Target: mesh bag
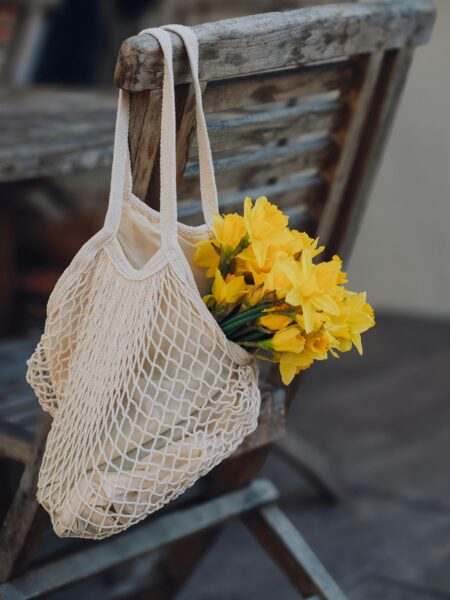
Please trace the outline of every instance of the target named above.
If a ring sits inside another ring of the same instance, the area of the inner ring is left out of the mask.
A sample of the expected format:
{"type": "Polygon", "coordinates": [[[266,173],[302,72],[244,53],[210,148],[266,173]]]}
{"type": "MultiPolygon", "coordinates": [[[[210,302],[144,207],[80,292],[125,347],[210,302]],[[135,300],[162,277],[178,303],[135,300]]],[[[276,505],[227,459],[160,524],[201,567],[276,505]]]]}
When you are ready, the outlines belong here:
{"type": "Polygon", "coordinates": [[[177,222],[176,188],[175,109],[171,38],[162,28],[143,31],[157,38],[165,56],[161,132],[161,206],[159,214],[133,195],[128,146],[128,95],[120,92],[109,205],[104,226],[79,252],[57,284],[48,302],[46,328],[29,364],[27,378],[42,405],[53,417],[38,481],[38,500],[49,513],[57,535],[101,539],[127,528],[176,497],[236,449],[243,439],[256,427],[260,401],[257,369],[253,357],[240,347],[228,341],[201,300],[200,290],[208,284],[191,266],[196,241],[210,236],[212,215],[217,211],[217,195],[198,78],[198,47],[193,31],[181,26],[170,26],[184,41],[189,56],[196,95],[202,204],[206,225],[191,228],[177,222]]]}

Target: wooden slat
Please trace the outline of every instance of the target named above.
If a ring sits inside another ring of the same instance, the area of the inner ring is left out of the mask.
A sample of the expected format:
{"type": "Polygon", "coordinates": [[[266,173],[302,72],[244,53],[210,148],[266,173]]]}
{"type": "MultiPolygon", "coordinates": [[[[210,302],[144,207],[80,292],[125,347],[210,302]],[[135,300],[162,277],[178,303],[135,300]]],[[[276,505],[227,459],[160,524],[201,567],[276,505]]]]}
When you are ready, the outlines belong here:
{"type": "Polygon", "coordinates": [[[346,94],[346,99],[351,115],[349,127],[344,127],[334,132],[334,138],[342,149],[338,162],[334,165],[329,165],[324,176],[330,181],[330,185],[325,210],[320,223],[319,234],[321,243],[327,246],[340,209],[341,204],[344,200],[344,191],[348,181],[356,154],[362,129],[364,125],[381,68],[383,57],[383,53],[375,53],[361,59],[364,75],[360,84],[346,94]]]}
{"type": "Polygon", "coordinates": [[[153,90],[130,95],[130,106],[129,143],[133,177],[133,191],[140,199],[146,199],[153,173],[159,173],[159,168],[157,170],[161,120],[160,115],[161,111],[162,95],[159,90],[153,90]]]}
{"type": "Polygon", "coordinates": [[[80,581],[167,545],[173,542],[216,526],[255,508],[274,501],[278,498],[278,492],[271,482],[264,480],[256,480],[245,488],[191,508],[170,513],[130,531],[77,553],[29,571],[23,576],[0,586],[0,599],[5,600],[22,600],[36,598],[80,581]]]}
{"type": "MultiPolygon", "coordinates": [[[[316,61],[324,61],[351,55],[403,47],[407,43],[413,46],[423,44],[428,41],[435,17],[435,7],[432,0],[392,0],[388,2],[375,2],[321,6],[283,12],[277,12],[221,21],[197,26],[194,30],[200,42],[200,75],[203,80],[223,79],[306,64],[316,61]]],[[[162,75],[162,53],[157,42],[151,35],[133,36],[125,41],[120,50],[115,76],[116,84],[120,87],[134,91],[161,87],[162,75]]],[[[191,81],[185,50],[179,37],[171,33],[173,39],[175,78],[178,84],[191,81]]]]}
{"type": "Polygon", "coordinates": [[[285,431],[285,414],[284,391],[282,388],[273,387],[262,393],[261,408],[258,420],[258,426],[256,430],[245,439],[233,456],[234,457],[244,454],[256,448],[261,447],[282,437],[285,431]]]}
{"type": "Polygon", "coordinates": [[[337,585],[314,554],[298,531],[278,506],[272,505],[254,511],[243,519],[245,523],[271,557],[285,573],[296,588],[303,596],[317,594],[325,600],[345,600],[345,597],[337,585]]]}
{"type": "Polygon", "coordinates": [[[36,498],[36,490],[38,475],[51,421],[49,414],[42,414],[40,422],[40,427],[34,441],[31,451],[32,458],[27,463],[21,478],[18,489],[0,530],[0,582],[5,581],[10,577],[14,569],[15,563],[23,550],[39,508],[36,498]]]}
{"type": "MultiPolygon", "coordinates": [[[[271,148],[257,152],[237,155],[233,157],[220,159],[214,162],[217,184],[219,189],[236,188],[246,188],[256,185],[261,185],[275,178],[283,177],[309,169],[316,169],[324,166],[329,162],[334,160],[337,152],[335,144],[327,138],[320,138],[315,140],[271,148]]],[[[199,165],[191,165],[186,168],[184,180],[180,184],[179,198],[198,198],[200,193],[199,186],[199,165]]]]}
{"type": "Polygon", "coordinates": [[[379,167],[382,154],[390,132],[392,124],[406,80],[413,55],[413,49],[408,47],[401,50],[395,50],[388,53],[384,59],[380,77],[373,98],[361,135],[352,168],[344,194],[340,217],[330,236],[329,248],[331,252],[339,251],[344,260],[349,256],[375,177],[379,167]]]}
{"type": "Polygon", "coordinates": [[[203,99],[203,103],[205,112],[216,112],[234,109],[240,109],[267,103],[287,101],[293,98],[329,92],[334,90],[347,91],[353,84],[358,68],[357,63],[349,61],[341,61],[335,63],[301,68],[288,71],[268,73],[249,77],[244,77],[231,80],[216,81],[209,84],[203,99]]]}
{"type": "MultiPolygon", "coordinates": [[[[291,138],[314,132],[331,131],[345,124],[347,108],[344,103],[336,101],[325,101],[267,111],[256,112],[233,118],[220,119],[208,123],[208,131],[212,150],[215,157],[230,153],[230,151],[241,151],[247,147],[262,146],[270,142],[291,138]]],[[[194,136],[191,156],[197,156],[197,140],[194,136]]]]}
{"type": "MultiPolygon", "coordinates": [[[[293,207],[305,206],[313,217],[319,219],[326,189],[326,183],[320,177],[300,174],[276,183],[256,187],[246,188],[234,193],[221,197],[219,201],[220,211],[224,213],[235,212],[242,212],[244,196],[249,196],[253,199],[263,196],[275,202],[287,212],[293,207]]],[[[200,201],[180,202],[179,217],[183,222],[193,225],[198,225],[204,222],[200,201]]]]}

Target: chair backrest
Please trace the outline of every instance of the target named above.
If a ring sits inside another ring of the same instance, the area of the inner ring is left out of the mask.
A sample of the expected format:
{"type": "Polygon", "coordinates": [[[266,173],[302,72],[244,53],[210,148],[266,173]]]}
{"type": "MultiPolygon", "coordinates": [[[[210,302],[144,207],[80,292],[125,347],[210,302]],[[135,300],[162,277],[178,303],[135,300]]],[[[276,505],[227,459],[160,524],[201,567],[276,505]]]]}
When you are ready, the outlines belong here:
{"type": "MultiPolygon", "coordinates": [[[[348,3],[313,7],[226,20],[193,27],[200,42],[200,70],[222,212],[233,211],[242,206],[243,197],[265,195],[291,215],[293,224],[319,235],[331,252],[348,253],[402,89],[415,47],[428,41],[436,16],[433,0],[391,0],[386,2],[348,3]]],[[[120,50],[115,77],[118,86],[131,92],[130,145],[136,194],[156,206],[159,186],[158,148],[162,71],[162,54],[152,36],[135,36],[125,41],[120,50]]],[[[196,223],[200,217],[197,148],[194,132],[194,112],[193,93],[186,55],[180,40],[173,34],[175,79],[177,85],[178,173],[180,211],[185,221],[196,223]]]]}

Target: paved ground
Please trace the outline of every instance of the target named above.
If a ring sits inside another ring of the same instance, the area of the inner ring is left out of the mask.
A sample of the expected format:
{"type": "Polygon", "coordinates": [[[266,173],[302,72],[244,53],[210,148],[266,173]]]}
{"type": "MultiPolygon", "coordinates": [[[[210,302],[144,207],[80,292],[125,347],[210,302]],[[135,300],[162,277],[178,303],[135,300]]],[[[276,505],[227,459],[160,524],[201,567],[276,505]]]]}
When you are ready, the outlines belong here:
{"type": "MultiPolygon", "coordinates": [[[[336,507],[324,505],[297,473],[273,456],[262,473],[273,479],[282,492],[284,508],[351,600],[417,600],[450,598],[450,323],[384,316],[379,318],[378,328],[366,335],[365,356],[351,355],[319,365],[305,377],[303,389],[290,415],[289,424],[292,430],[303,434],[327,453],[349,488],[349,500],[336,507]]],[[[238,523],[229,526],[181,596],[179,600],[290,600],[299,597],[246,530],[238,523]]]]}

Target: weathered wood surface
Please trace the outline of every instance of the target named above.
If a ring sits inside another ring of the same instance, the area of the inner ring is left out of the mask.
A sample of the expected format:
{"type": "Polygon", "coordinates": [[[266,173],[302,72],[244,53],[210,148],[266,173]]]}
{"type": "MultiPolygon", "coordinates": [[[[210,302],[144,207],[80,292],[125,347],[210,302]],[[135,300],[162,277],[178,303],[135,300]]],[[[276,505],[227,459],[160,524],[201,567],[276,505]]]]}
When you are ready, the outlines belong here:
{"type": "Polygon", "coordinates": [[[256,510],[244,517],[244,521],[275,563],[285,572],[296,589],[305,597],[316,593],[325,600],[345,600],[345,597],[341,591],[314,554],[298,531],[278,506],[272,505],[256,510]]]}
{"type": "MultiPolygon", "coordinates": [[[[311,103],[265,111],[251,112],[242,116],[218,119],[208,122],[208,129],[212,151],[216,157],[231,151],[238,152],[250,146],[262,146],[270,142],[275,142],[280,139],[293,138],[313,132],[329,131],[345,124],[347,109],[344,103],[334,101],[326,101],[322,102],[311,103]]],[[[195,155],[197,148],[197,141],[194,137],[191,151],[195,155]]]]}
{"type": "MultiPolygon", "coordinates": [[[[321,169],[335,158],[337,151],[335,144],[327,138],[320,138],[313,141],[301,142],[243,154],[237,154],[233,157],[218,159],[214,163],[217,186],[222,190],[260,185],[271,180],[299,173],[311,169],[321,169]]],[[[180,184],[179,198],[200,198],[199,167],[196,163],[187,167],[183,179],[180,184]]],[[[285,204],[282,200],[279,208],[284,208],[285,204]]]]}
{"type": "Polygon", "coordinates": [[[75,583],[142,555],[163,547],[175,541],[218,525],[277,499],[279,494],[272,483],[266,480],[256,480],[245,488],[191,508],[172,512],[157,519],[152,519],[147,523],[130,531],[125,535],[116,536],[110,540],[85,549],[75,555],[69,556],[31,570],[21,577],[0,586],[0,599],[5,600],[22,600],[36,598],[75,583]]]}
{"type": "Polygon", "coordinates": [[[349,127],[343,126],[332,134],[337,143],[342,149],[339,160],[325,172],[321,174],[330,181],[329,191],[325,201],[326,207],[320,223],[318,233],[322,244],[328,244],[333,229],[342,204],[344,200],[344,191],[350,175],[356,155],[362,130],[365,124],[382,65],[383,53],[373,53],[360,59],[362,76],[358,78],[357,84],[344,95],[350,112],[349,127]]]}
{"type": "Polygon", "coordinates": [[[0,182],[10,182],[39,177],[56,175],[110,165],[112,158],[112,150],[117,99],[117,92],[65,91],[47,88],[8,88],[0,91],[0,182]]]}
{"type": "Polygon", "coordinates": [[[38,475],[51,421],[49,414],[42,414],[40,420],[40,425],[31,450],[31,456],[26,465],[11,506],[0,529],[0,582],[5,581],[10,577],[14,569],[15,563],[23,549],[39,507],[36,498],[36,491],[38,475]]]}
{"type": "MultiPolygon", "coordinates": [[[[305,175],[301,173],[281,182],[271,183],[255,187],[245,187],[241,190],[221,197],[220,209],[223,213],[236,212],[242,209],[243,198],[249,195],[253,200],[261,196],[266,196],[283,207],[287,214],[291,211],[302,207],[310,213],[316,219],[320,217],[326,188],[326,182],[316,175],[305,175]]],[[[179,217],[182,222],[193,225],[198,225],[204,223],[203,215],[200,201],[190,201],[186,200],[179,203],[179,217]]]]}
{"type": "Polygon", "coordinates": [[[356,154],[356,159],[350,172],[344,194],[345,202],[342,208],[342,212],[332,234],[330,245],[330,250],[338,247],[344,260],[348,258],[351,252],[357,233],[383,154],[409,71],[413,56],[413,48],[406,47],[400,50],[392,50],[385,55],[382,67],[382,75],[379,79],[360,139],[356,154]]]}
{"type": "Polygon", "coordinates": [[[344,60],[336,63],[303,67],[286,71],[267,73],[229,80],[215,81],[209,83],[203,98],[204,111],[208,113],[247,108],[252,106],[277,102],[286,102],[294,98],[326,93],[336,90],[343,92],[352,87],[358,68],[358,64],[351,61],[344,60]]]}
{"type": "MultiPolygon", "coordinates": [[[[298,66],[317,61],[324,61],[351,55],[398,48],[408,44],[414,46],[427,43],[435,18],[435,8],[432,0],[392,0],[388,2],[376,2],[321,6],[289,11],[270,13],[200,25],[194,28],[200,41],[200,78],[208,81],[278,69],[298,66]]],[[[162,54],[156,40],[149,35],[133,36],[124,42],[120,51],[115,76],[116,84],[124,89],[139,91],[162,86],[162,54]]],[[[180,39],[172,33],[174,49],[174,70],[176,82],[183,83],[191,81],[186,55],[180,39]]]]}
{"type": "Polygon", "coordinates": [[[234,457],[244,454],[256,448],[261,447],[282,437],[285,431],[285,398],[283,388],[270,387],[262,390],[262,397],[260,413],[258,419],[258,426],[256,430],[246,438],[233,456],[234,457]]]}

